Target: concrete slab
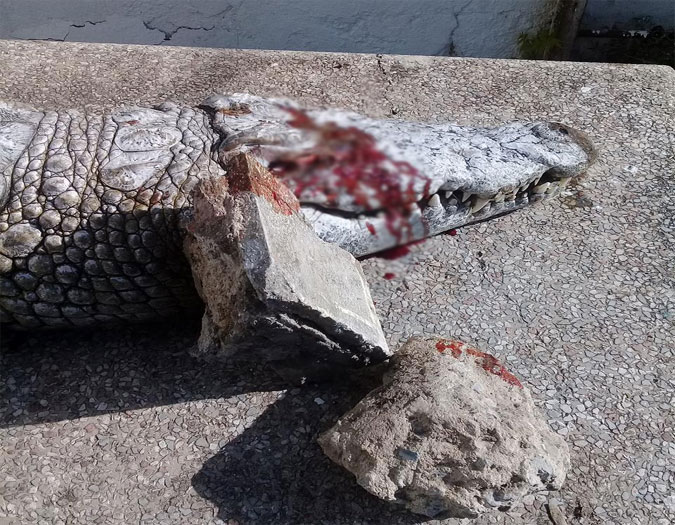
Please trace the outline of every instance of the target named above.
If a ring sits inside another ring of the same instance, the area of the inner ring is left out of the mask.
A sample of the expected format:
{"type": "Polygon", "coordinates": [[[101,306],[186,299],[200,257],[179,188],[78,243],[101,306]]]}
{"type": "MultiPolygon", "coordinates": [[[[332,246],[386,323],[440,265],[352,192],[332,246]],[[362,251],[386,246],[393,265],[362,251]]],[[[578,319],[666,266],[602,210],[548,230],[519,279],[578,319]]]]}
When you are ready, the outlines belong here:
{"type": "MultiPolygon", "coordinates": [[[[343,106],[373,115],[491,125],[515,119],[559,120],[591,135],[601,156],[584,180],[557,201],[430,240],[399,260],[370,259],[363,264],[389,343],[395,347],[413,334],[434,333],[461,339],[495,355],[529,387],[552,427],[571,444],[572,468],[564,489],[548,501],[578,523],[669,523],[675,520],[673,418],[675,335],[675,170],[675,72],[668,67],[328,54],[320,54],[16,42],[0,43],[0,97],[47,107],[89,104],[107,107],[121,103],[158,102],[167,97],[194,104],[214,91],[249,91],[266,95],[287,95],[308,103],[343,106]]],[[[3,355],[2,372],[6,391],[1,403],[0,470],[10,474],[3,479],[0,514],[24,522],[92,522],[95,516],[106,522],[257,523],[419,523],[417,519],[374,500],[324,457],[314,440],[359,396],[356,392],[310,388],[285,391],[261,371],[212,370],[184,353],[198,336],[198,325],[154,327],[64,335],[33,335],[13,341],[14,352],[3,355]]],[[[537,496],[512,512],[478,520],[474,523],[546,523],[545,496],[537,496]]]]}
{"type": "Polygon", "coordinates": [[[308,378],[333,377],[337,371],[374,365],[391,357],[369,290],[369,286],[358,262],[351,254],[335,245],[321,240],[305,220],[295,195],[251,155],[241,154],[229,160],[225,167],[227,178],[208,179],[199,183],[193,193],[194,213],[186,229],[185,248],[196,287],[205,305],[205,310],[197,353],[206,359],[215,357],[216,362],[235,360],[273,363],[302,385],[308,378]]]}

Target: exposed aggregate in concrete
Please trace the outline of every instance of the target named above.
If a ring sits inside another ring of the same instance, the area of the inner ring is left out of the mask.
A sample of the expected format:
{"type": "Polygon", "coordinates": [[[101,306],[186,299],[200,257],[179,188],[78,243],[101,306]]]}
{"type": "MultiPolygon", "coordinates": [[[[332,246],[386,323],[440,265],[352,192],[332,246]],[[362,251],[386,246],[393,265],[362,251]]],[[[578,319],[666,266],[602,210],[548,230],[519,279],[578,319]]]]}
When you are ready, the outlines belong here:
{"type": "MultiPolygon", "coordinates": [[[[169,96],[191,104],[217,89],[291,96],[305,102],[341,106],[379,116],[396,112],[400,117],[488,125],[515,119],[559,120],[587,132],[599,147],[601,156],[586,178],[557,200],[425,242],[399,260],[367,259],[363,265],[390,344],[395,348],[412,334],[443,333],[495,354],[529,387],[552,427],[569,441],[573,466],[561,493],[527,498],[523,506],[472,523],[549,523],[547,504],[562,511],[569,523],[671,523],[675,518],[674,374],[675,342],[675,177],[675,74],[664,67],[273,53],[14,43],[2,43],[0,97],[46,106],[66,106],[84,102],[110,107],[121,102],[155,102],[169,96]]],[[[2,384],[5,390],[0,403],[0,517],[19,523],[345,523],[422,523],[420,518],[389,507],[359,488],[351,477],[324,457],[313,439],[361,396],[359,390],[345,386],[286,389],[268,370],[219,370],[188,357],[185,350],[197,340],[198,324],[183,321],[172,328],[153,326],[67,334],[31,334],[11,339],[3,332],[2,384]]]]}

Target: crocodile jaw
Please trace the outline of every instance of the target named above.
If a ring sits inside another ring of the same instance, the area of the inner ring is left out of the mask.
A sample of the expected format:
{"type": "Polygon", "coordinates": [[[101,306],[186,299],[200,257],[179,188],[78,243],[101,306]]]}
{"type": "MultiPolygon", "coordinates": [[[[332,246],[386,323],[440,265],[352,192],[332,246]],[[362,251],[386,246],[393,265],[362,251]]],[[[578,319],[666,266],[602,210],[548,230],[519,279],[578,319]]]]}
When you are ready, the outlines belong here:
{"type": "Polygon", "coordinates": [[[317,207],[305,205],[301,208],[307,220],[322,239],[338,245],[356,256],[362,256],[386,250],[399,245],[413,242],[467,225],[503,215],[535,203],[550,199],[560,193],[572,178],[556,178],[545,174],[539,181],[533,181],[524,188],[506,195],[500,193],[488,199],[473,195],[464,196],[462,191],[441,191],[431,196],[427,201],[414,204],[406,211],[406,215],[393,215],[383,212],[372,215],[361,214],[355,217],[328,212],[317,207]]]}
{"type": "Polygon", "coordinates": [[[592,161],[594,150],[587,138],[578,132],[558,123],[513,123],[490,129],[401,121],[390,119],[377,120],[340,110],[303,110],[293,102],[245,95],[213,96],[203,104],[212,111],[212,123],[221,136],[218,154],[223,164],[231,155],[245,151],[255,156],[287,184],[301,201],[306,218],[324,240],[338,244],[357,256],[372,253],[515,210],[555,195],[573,178],[581,174],[592,161]]]}

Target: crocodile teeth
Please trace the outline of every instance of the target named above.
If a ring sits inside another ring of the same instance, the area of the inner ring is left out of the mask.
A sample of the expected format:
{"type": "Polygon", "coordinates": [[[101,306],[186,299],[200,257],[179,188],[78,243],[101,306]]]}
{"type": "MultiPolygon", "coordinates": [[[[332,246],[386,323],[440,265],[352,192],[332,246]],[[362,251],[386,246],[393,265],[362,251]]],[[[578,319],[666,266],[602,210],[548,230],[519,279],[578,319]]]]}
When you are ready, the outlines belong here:
{"type": "Polygon", "coordinates": [[[428,204],[430,207],[437,208],[442,206],[440,198],[438,194],[436,193],[429,199],[428,204]]]}
{"type": "Polygon", "coordinates": [[[445,191],[445,196],[446,200],[450,200],[453,194],[453,192],[451,191],[445,191]]]}
{"type": "Polygon", "coordinates": [[[463,204],[471,198],[471,194],[467,192],[463,192],[462,201],[463,204]]]}
{"type": "Polygon", "coordinates": [[[477,196],[474,203],[473,203],[471,211],[475,214],[476,213],[483,209],[490,201],[490,199],[486,199],[478,197],[477,196]]]}
{"type": "Polygon", "coordinates": [[[542,194],[546,192],[550,185],[550,183],[544,183],[539,185],[534,188],[533,193],[538,194],[542,194]]]}
{"type": "Polygon", "coordinates": [[[494,202],[497,203],[501,203],[503,202],[505,197],[503,193],[501,192],[499,192],[494,198],[494,202]]]}

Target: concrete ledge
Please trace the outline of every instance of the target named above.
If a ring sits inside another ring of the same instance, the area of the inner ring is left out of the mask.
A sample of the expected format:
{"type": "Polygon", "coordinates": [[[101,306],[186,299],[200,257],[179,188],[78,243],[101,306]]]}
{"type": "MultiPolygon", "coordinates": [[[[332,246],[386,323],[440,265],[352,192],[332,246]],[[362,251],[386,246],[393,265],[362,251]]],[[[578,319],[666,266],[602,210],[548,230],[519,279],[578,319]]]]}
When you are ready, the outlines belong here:
{"type": "Polygon", "coordinates": [[[241,50],[124,45],[9,41],[0,41],[0,95],[4,98],[43,107],[59,107],[88,105],[107,107],[122,104],[155,104],[167,98],[194,105],[212,93],[246,91],[264,95],[288,96],[309,104],[335,105],[382,116],[396,115],[401,118],[452,120],[486,124],[518,118],[549,118],[569,121],[577,116],[584,121],[593,122],[585,104],[591,103],[596,112],[613,106],[612,99],[629,92],[634,100],[645,96],[647,104],[656,94],[671,92],[675,71],[665,66],[626,65],[410,56],[241,50]]]}
{"type": "MultiPolygon", "coordinates": [[[[396,262],[369,258],[363,265],[387,340],[393,348],[413,334],[436,333],[466,341],[496,354],[529,387],[552,427],[569,442],[573,466],[557,503],[568,517],[579,511],[589,523],[671,523],[675,508],[672,492],[672,436],[669,431],[675,352],[675,219],[675,72],[669,67],[332,54],[323,54],[19,42],[0,42],[0,97],[44,107],[154,103],[170,98],[193,105],[215,91],[242,91],[295,97],[306,103],[342,106],[382,116],[492,124],[515,119],[545,119],[564,122],[588,133],[600,150],[600,158],[584,179],[557,200],[459,231],[457,236],[439,236],[411,249],[411,254],[396,262]]],[[[35,336],[28,351],[3,354],[3,372],[11,391],[0,408],[0,440],[9,454],[0,454],[0,471],[13,473],[1,487],[0,513],[22,523],[39,520],[36,510],[48,521],[90,523],[94,521],[206,523],[217,515],[224,521],[250,522],[251,511],[260,523],[324,522],[334,524],[372,523],[411,524],[410,517],[380,505],[326,463],[313,440],[323,423],[345,411],[343,396],[325,391],[261,392],[261,377],[210,369],[179,356],[198,333],[186,326],[167,333],[160,327],[144,336],[127,327],[114,332],[35,336]],[[180,447],[160,448],[166,436],[178,437],[180,447]]],[[[542,523],[548,520],[541,498],[507,514],[474,523],[542,523]]]]}

